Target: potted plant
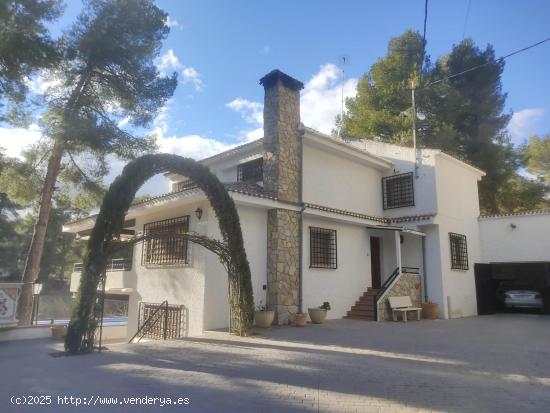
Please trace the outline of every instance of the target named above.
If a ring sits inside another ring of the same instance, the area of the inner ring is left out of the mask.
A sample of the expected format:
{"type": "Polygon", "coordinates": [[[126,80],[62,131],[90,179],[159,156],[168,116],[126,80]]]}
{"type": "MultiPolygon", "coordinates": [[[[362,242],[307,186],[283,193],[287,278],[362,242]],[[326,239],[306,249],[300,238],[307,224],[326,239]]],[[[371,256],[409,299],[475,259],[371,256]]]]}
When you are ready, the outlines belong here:
{"type": "Polygon", "coordinates": [[[331,309],[330,304],[329,302],[324,302],[320,307],[310,308],[308,308],[308,312],[313,324],[320,324],[324,322],[326,318],[327,312],[331,309]]]}
{"type": "Polygon", "coordinates": [[[56,340],[63,339],[66,335],[67,330],[67,326],[65,325],[52,325],[51,328],[52,338],[56,340]]]}
{"type": "Polygon", "coordinates": [[[422,316],[424,319],[428,319],[432,320],[438,318],[438,305],[437,303],[433,303],[428,301],[429,302],[423,303],[421,304],[422,310],[422,316]]]}
{"type": "Polygon", "coordinates": [[[295,316],[295,326],[301,327],[302,326],[306,326],[308,314],[299,312],[295,316]]]}
{"type": "Polygon", "coordinates": [[[268,310],[266,305],[262,305],[262,303],[260,300],[260,305],[257,306],[257,310],[254,317],[255,325],[262,328],[267,328],[271,326],[274,320],[275,312],[274,310],[268,310]]]}

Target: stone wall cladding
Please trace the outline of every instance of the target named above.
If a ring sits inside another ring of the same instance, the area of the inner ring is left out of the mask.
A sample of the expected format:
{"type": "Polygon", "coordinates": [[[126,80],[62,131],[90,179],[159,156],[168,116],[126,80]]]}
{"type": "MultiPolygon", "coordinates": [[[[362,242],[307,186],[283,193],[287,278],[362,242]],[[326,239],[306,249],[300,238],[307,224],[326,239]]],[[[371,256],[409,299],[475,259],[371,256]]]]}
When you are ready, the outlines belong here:
{"type": "Polygon", "coordinates": [[[269,309],[275,310],[275,324],[286,324],[293,321],[298,310],[299,298],[299,228],[300,212],[283,209],[273,209],[268,211],[267,270],[267,304],[269,309]]]}
{"type": "MultiPolygon", "coordinates": [[[[304,87],[302,83],[275,69],[260,80],[265,89],[264,106],[264,140],[263,177],[264,191],[280,200],[299,204],[301,200],[301,183],[302,135],[300,131],[300,101],[299,90],[304,87]]],[[[275,324],[286,324],[293,321],[299,307],[300,269],[300,233],[301,217],[300,212],[283,209],[273,209],[268,211],[267,244],[267,304],[269,309],[275,310],[275,324]]]]}
{"type": "Polygon", "coordinates": [[[279,80],[274,86],[266,88],[264,102],[264,158],[263,163],[264,185],[265,191],[273,193],[279,200],[299,203],[301,200],[300,187],[302,140],[299,132],[300,114],[299,91],[290,89],[284,86],[279,80]]]}
{"type": "MultiPolygon", "coordinates": [[[[403,273],[397,281],[387,293],[382,301],[378,305],[378,313],[381,321],[392,321],[392,313],[388,298],[392,296],[411,296],[412,307],[421,307],[421,279],[419,274],[403,273]]],[[[408,315],[408,319],[416,319],[416,313],[410,312],[408,315]]]]}

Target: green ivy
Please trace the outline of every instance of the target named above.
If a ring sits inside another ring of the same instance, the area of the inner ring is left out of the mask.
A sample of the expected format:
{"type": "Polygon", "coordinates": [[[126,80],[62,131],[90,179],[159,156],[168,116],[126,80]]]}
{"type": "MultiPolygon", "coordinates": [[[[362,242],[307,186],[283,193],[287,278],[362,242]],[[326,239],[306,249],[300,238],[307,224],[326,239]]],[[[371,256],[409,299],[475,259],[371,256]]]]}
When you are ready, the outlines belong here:
{"type": "Polygon", "coordinates": [[[205,193],[217,217],[222,237],[230,253],[230,262],[227,266],[229,279],[230,293],[229,298],[232,316],[232,331],[239,335],[246,335],[252,325],[254,314],[254,307],[250,269],[244,247],[239,217],[234,203],[221,182],[207,167],[191,159],[169,154],[154,154],[143,156],[127,164],[122,173],[111,185],[104,199],[89,240],[76,303],[66,336],[65,349],[70,353],[85,353],[93,350],[95,331],[97,327],[97,287],[106,268],[113,242],[119,235],[123,227],[125,216],[137,192],[144,182],[153,176],[167,171],[185,176],[195,182],[205,193]]]}

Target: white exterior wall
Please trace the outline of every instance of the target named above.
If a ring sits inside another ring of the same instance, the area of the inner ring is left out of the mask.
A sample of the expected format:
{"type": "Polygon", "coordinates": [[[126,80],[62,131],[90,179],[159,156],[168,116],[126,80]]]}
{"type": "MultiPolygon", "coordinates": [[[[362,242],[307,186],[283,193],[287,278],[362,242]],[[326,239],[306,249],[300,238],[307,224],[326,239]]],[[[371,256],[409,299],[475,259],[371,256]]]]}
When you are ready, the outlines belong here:
{"type": "Polygon", "coordinates": [[[363,293],[371,284],[370,241],[367,231],[364,226],[339,223],[332,221],[310,217],[303,217],[303,255],[302,259],[303,269],[303,311],[307,312],[308,307],[317,307],[326,301],[330,302],[332,310],[327,313],[327,318],[333,319],[342,318],[363,293]],[[337,230],[337,269],[328,269],[310,268],[310,239],[309,230],[310,226],[337,230]]]}
{"type": "MultiPolygon", "coordinates": [[[[128,339],[138,330],[139,302],[147,302],[160,303],[167,299],[170,304],[184,305],[186,309],[184,320],[184,336],[202,335],[205,279],[206,249],[190,242],[188,252],[189,264],[184,266],[179,265],[173,267],[163,266],[146,268],[141,262],[143,243],[138,243],[134,249],[132,272],[135,278],[135,284],[127,287],[134,287],[134,293],[130,294],[128,317],[128,339]]],[[[186,215],[190,215],[189,230],[201,233],[206,233],[205,220],[198,221],[194,212],[197,207],[207,208],[204,202],[199,203],[192,203],[161,209],[152,210],[150,214],[136,217],[136,231],[141,232],[144,224],[157,221],[186,215]]]]}
{"type": "MultiPolygon", "coordinates": [[[[384,210],[384,216],[393,217],[406,215],[429,214],[436,213],[438,209],[436,191],[435,155],[437,151],[426,149],[418,150],[418,162],[417,175],[414,180],[414,196],[415,206],[384,210]]],[[[383,176],[388,176],[410,172],[414,173],[414,169],[415,154],[412,148],[382,143],[370,140],[355,142],[351,142],[352,145],[373,154],[384,158],[393,162],[395,166],[394,170],[387,171],[383,176]]],[[[381,188],[381,180],[378,184],[378,188],[381,188]]]]}
{"type": "Polygon", "coordinates": [[[378,216],[382,215],[381,171],[360,163],[311,146],[306,144],[303,151],[303,202],[326,206],[378,216]]]}
{"type": "MultiPolygon", "coordinates": [[[[477,307],[474,272],[474,264],[481,261],[481,247],[478,220],[479,214],[479,205],[477,183],[481,175],[458,161],[443,155],[439,155],[436,162],[436,183],[438,202],[438,214],[436,218],[439,232],[439,248],[441,259],[441,268],[442,290],[441,295],[435,293],[434,300],[440,307],[440,311],[445,318],[452,318],[477,315],[477,307]],[[449,237],[450,232],[466,235],[468,254],[469,269],[465,271],[461,270],[451,270],[450,244],[449,237]],[[448,297],[450,297],[451,305],[451,315],[448,310],[448,297]]],[[[437,277],[437,274],[430,274],[430,278],[437,277]]]]}
{"type": "Polygon", "coordinates": [[[480,219],[479,225],[481,233],[483,262],[523,262],[550,261],[550,214],[506,216],[480,219]]]}
{"type": "MultiPolygon", "coordinates": [[[[237,207],[240,220],[244,243],[251,272],[254,300],[256,306],[266,303],[266,292],[263,288],[267,283],[266,269],[267,265],[267,210],[239,205],[237,207]]],[[[212,253],[208,253],[206,263],[206,282],[204,308],[204,329],[228,328],[229,324],[228,281],[228,276],[226,271],[220,263],[218,257],[212,253]]],[[[208,236],[217,239],[221,239],[218,223],[213,210],[209,207],[208,216],[208,236]]]]}

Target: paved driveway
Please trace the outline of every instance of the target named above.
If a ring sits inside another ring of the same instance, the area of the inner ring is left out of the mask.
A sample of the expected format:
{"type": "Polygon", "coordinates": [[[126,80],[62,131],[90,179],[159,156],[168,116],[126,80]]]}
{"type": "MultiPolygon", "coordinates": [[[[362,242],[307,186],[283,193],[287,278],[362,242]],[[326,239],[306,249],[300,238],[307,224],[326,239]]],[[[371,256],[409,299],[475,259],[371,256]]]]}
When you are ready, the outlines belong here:
{"type": "Polygon", "coordinates": [[[202,337],[169,342],[153,342],[128,345],[112,345],[102,354],[53,358],[47,354],[61,348],[47,339],[0,343],[0,411],[15,412],[153,412],[286,412],[301,411],[345,412],[450,411],[459,412],[550,412],[550,317],[534,315],[508,314],[446,321],[426,321],[403,323],[378,323],[339,319],[323,325],[309,325],[304,328],[275,328],[250,338],[231,337],[223,333],[209,333],[202,337]],[[12,406],[9,401],[12,395],[53,395],[51,406],[12,406]],[[147,397],[190,399],[188,404],[160,407],[161,399],[155,400],[156,406],[130,403],[129,397],[138,397],[134,403],[153,403],[147,397]],[[78,397],[97,406],[58,405],[58,396],[78,397]],[[100,406],[98,397],[116,396],[116,406],[100,406]]]}

